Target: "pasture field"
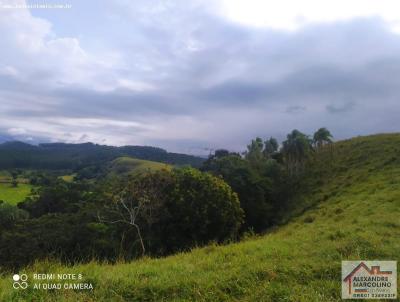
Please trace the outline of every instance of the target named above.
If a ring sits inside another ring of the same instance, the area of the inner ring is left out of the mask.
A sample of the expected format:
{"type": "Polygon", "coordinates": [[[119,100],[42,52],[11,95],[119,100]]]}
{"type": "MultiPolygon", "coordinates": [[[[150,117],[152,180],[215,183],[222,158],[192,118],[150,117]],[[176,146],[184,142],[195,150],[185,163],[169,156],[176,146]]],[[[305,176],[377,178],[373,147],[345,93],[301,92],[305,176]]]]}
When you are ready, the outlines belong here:
{"type": "Polygon", "coordinates": [[[115,174],[119,175],[123,174],[128,175],[133,175],[149,171],[153,171],[165,169],[171,169],[171,165],[166,164],[158,162],[138,159],[130,157],[120,157],[111,162],[109,169],[110,170],[109,174],[115,174]]]}
{"type": "Polygon", "coordinates": [[[10,204],[15,205],[20,202],[24,200],[30,193],[33,186],[29,184],[24,184],[19,183],[17,187],[13,187],[10,183],[0,183],[0,200],[2,200],[10,204]]]}

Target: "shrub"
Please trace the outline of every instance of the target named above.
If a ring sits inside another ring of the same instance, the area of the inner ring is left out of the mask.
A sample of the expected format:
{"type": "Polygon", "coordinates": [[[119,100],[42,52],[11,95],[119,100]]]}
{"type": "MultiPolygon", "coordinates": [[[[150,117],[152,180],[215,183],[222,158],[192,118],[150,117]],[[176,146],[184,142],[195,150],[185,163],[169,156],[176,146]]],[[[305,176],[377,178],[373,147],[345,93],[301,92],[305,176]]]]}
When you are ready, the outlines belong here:
{"type": "MultiPolygon", "coordinates": [[[[120,227],[130,232],[131,240],[126,243],[125,250],[132,249],[132,253],[136,253],[139,247],[138,242],[144,241],[146,253],[161,255],[167,254],[175,251],[188,249],[192,247],[204,245],[210,242],[215,242],[219,243],[228,240],[236,239],[243,220],[243,211],[240,207],[238,196],[221,178],[190,168],[183,168],[170,171],[166,170],[146,173],[131,179],[128,185],[119,189],[120,193],[116,194],[117,215],[112,216],[109,211],[107,221],[119,220],[121,215],[126,215],[128,210],[137,208],[138,213],[134,224],[121,224],[120,227]],[[125,203],[121,205],[121,198],[125,203]]],[[[125,231],[121,228],[120,233],[125,231]]]]}

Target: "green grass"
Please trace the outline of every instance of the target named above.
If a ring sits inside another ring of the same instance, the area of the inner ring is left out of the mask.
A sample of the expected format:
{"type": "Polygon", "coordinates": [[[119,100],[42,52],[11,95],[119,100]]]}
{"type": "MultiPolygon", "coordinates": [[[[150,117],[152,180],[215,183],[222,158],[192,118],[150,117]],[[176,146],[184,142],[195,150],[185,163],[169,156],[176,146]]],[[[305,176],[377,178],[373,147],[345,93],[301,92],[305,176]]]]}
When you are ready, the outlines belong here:
{"type": "Polygon", "coordinates": [[[61,179],[65,181],[65,182],[69,182],[69,183],[74,181],[74,177],[76,176],[75,172],[74,174],[65,175],[58,177],[61,179]]]}
{"type": "Polygon", "coordinates": [[[24,270],[31,279],[33,272],[52,273],[58,272],[83,274],[84,281],[92,283],[95,289],[91,291],[47,291],[30,289],[23,291],[12,290],[11,273],[4,274],[0,280],[0,301],[274,301],[341,301],[340,294],[341,261],[347,259],[363,259],[400,260],[400,134],[357,138],[336,144],[333,159],[329,150],[321,151],[311,170],[320,177],[305,176],[303,182],[313,186],[297,197],[296,217],[284,225],[263,236],[251,238],[244,242],[221,246],[214,245],[161,259],[144,259],[130,263],[122,263],[115,265],[92,263],[67,267],[57,263],[42,261],[24,270]]]}
{"type": "Polygon", "coordinates": [[[128,157],[120,157],[111,162],[109,169],[111,174],[124,175],[133,175],[141,173],[148,171],[154,171],[164,169],[171,169],[171,166],[167,164],[152,161],[144,160],[128,157]]]}
{"type": "Polygon", "coordinates": [[[9,183],[0,183],[0,200],[2,200],[10,204],[14,205],[22,201],[29,195],[32,188],[32,186],[28,184],[20,184],[19,183],[17,187],[11,187],[13,186],[9,183]]]}

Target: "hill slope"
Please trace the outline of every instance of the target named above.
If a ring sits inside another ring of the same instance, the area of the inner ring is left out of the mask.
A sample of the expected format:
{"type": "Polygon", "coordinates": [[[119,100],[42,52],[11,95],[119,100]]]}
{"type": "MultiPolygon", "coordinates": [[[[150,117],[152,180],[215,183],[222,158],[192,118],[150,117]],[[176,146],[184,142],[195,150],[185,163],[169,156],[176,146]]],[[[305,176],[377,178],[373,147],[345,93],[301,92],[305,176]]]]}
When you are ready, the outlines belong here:
{"type": "Polygon", "coordinates": [[[15,205],[24,200],[30,193],[33,186],[32,186],[28,184],[19,184],[18,187],[14,187],[7,183],[0,183],[0,200],[7,202],[7,203],[15,205]]]}
{"type": "Polygon", "coordinates": [[[33,186],[29,184],[28,180],[20,177],[17,179],[18,183],[17,187],[12,186],[12,178],[10,174],[6,171],[0,170],[0,201],[4,201],[10,204],[16,204],[24,200],[30,193],[33,186]]]}
{"type": "Polygon", "coordinates": [[[134,175],[143,172],[149,171],[149,170],[153,171],[165,169],[170,169],[171,167],[170,165],[162,163],[151,161],[138,159],[130,157],[119,157],[111,162],[109,168],[109,173],[119,175],[123,174],[127,174],[134,175]]]}
{"type": "Polygon", "coordinates": [[[225,246],[211,246],[162,259],[144,259],[133,263],[113,265],[91,263],[69,267],[51,263],[39,263],[27,270],[30,277],[33,272],[53,273],[57,272],[82,273],[85,281],[93,283],[94,291],[43,291],[30,289],[23,291],[12,290],[11,275],[5,275],[0,280],[0,300],[49,301],[305,301],[340,301],[341,259],[367,259],[400,260],[400,134],[356,138],[335,144],[334,157],[328,149],[320,153],[312,168],[315,177],[304,177],[304,183],[313,186],[298,197],[297,213],[307,210],[286,224],[264,236],[225,246]]]}

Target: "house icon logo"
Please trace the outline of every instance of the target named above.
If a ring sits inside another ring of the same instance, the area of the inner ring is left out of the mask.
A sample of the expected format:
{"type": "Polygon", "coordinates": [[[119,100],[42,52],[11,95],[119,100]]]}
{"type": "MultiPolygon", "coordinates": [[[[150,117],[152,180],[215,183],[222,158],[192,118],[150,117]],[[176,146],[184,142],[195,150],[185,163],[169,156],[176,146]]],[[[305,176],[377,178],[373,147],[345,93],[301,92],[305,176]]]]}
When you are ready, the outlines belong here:
{"type": "Polygon", "coordinates": [[[397,261],[342,261],[342,299],[397,299],[397,261]]]}

